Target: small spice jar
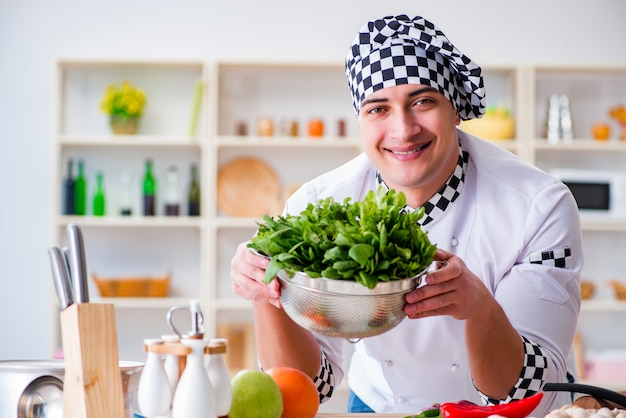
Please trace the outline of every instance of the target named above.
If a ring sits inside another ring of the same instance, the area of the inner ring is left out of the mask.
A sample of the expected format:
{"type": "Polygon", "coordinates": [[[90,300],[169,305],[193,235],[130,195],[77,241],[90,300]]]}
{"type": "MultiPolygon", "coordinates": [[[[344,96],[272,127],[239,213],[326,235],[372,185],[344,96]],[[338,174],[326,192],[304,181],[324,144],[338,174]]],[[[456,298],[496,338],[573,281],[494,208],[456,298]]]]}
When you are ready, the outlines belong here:
{"type": "Polygon", "coordinates": [[[238,121],[235,125],[235,134],[238,136],[246,136],[248,132],[248,130],[246,122],[242,121],[238,121]]]}
{"type": "Polygon", "coordinates": [[[299,130],[298,121],[294,119],[284,119],[281,123],[281,133],[283,136],[287,136],[296,137],[299,135],[299,130]]]}
{"type": "Polygon", "coordinates": [[[337,136],[340,137],[345,137],[346,135],[346,123],[345,119],[339,119],[337,122],[337,136]]]}
{"type": "Polygon", "coordinates": [[[324,123],[321,119],[317,118],[314,118],[309,120],[308,127],[308,135],[311,137],[322,137],[324,134],[324,123]]]}
{"type": "Polygon", "coordinates": [[[263,117],[264,118],[259,118],[257,122],[257,134],[260,136],[273,136],[274,132],[274,126],[273,121],[271,118],[263,117]]]}

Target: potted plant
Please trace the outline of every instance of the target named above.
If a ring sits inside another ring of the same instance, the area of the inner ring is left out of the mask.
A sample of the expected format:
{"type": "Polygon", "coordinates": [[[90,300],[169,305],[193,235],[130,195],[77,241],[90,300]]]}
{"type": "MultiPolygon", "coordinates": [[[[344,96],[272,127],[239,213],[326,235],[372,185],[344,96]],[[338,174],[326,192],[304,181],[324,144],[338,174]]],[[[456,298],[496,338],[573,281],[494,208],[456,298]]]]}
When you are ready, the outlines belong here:
{"type": "Polygon", "coordinates": [[[134,86],[128,81],[123,81],[118,85],[112,84],[106,87],[103,97],[100,104],[100,109],[105,113],[109,115],[111,129],[116,134],[134,134],[137,132],[139,120],[143,113],[146,102],[146,97],[144,91],[134,86]]]}

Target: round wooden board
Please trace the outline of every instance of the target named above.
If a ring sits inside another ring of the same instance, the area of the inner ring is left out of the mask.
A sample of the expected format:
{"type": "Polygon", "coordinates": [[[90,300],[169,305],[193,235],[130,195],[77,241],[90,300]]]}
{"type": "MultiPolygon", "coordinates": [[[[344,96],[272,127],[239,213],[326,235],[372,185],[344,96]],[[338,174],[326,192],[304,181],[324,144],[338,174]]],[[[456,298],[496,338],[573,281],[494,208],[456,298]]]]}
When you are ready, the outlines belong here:
{"type": "Polygon", "coordinates": [[[280,200],[280,185],[278,177],[272,168],[263,161],[252,157],[242,157],[233,160],[221,167],[218,173],[217,188],[217,200],[218,208],[227,215],[234,217],[260,217],[267,214],[272,216],[278,208],[280,200]]]}

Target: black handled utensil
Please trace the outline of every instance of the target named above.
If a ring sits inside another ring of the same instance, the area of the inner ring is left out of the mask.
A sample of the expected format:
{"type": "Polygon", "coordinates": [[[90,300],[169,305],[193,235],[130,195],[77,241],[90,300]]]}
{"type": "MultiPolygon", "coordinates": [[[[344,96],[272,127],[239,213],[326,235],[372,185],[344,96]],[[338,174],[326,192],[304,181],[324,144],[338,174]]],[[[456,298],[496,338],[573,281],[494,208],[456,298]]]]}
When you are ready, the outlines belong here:
{"type": "Polygon", "coordinates": [[[616,404],[623,408],[626,408],[626,396],[614,391],[590,385],[571,383],[546,383],[543,388],[544,391],[562,391],[576,393],[580,393],[593,396],[594,397],[606,400],[616,404]]]}

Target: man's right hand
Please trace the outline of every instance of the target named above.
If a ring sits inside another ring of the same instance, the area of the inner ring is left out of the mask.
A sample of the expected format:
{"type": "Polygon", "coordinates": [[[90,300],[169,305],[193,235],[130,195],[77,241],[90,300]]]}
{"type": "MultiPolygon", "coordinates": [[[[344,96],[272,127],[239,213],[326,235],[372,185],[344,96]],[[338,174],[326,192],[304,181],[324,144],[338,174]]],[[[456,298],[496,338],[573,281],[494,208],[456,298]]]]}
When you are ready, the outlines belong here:
{"type": "Polygon", "coordinates": [[[268,302],[277,308],[281,308],[279,297],[280,293],[279,282],[275,278],[268,286],[264,282],[265,271],[269,263],[269,259],[260,255],[254,254],[247,246],[248,242],[244,242],[238,245],[235,256],[231,260],[231,275],[232,288],[234,292],[243,298],[257,302],[268,302]]]}

